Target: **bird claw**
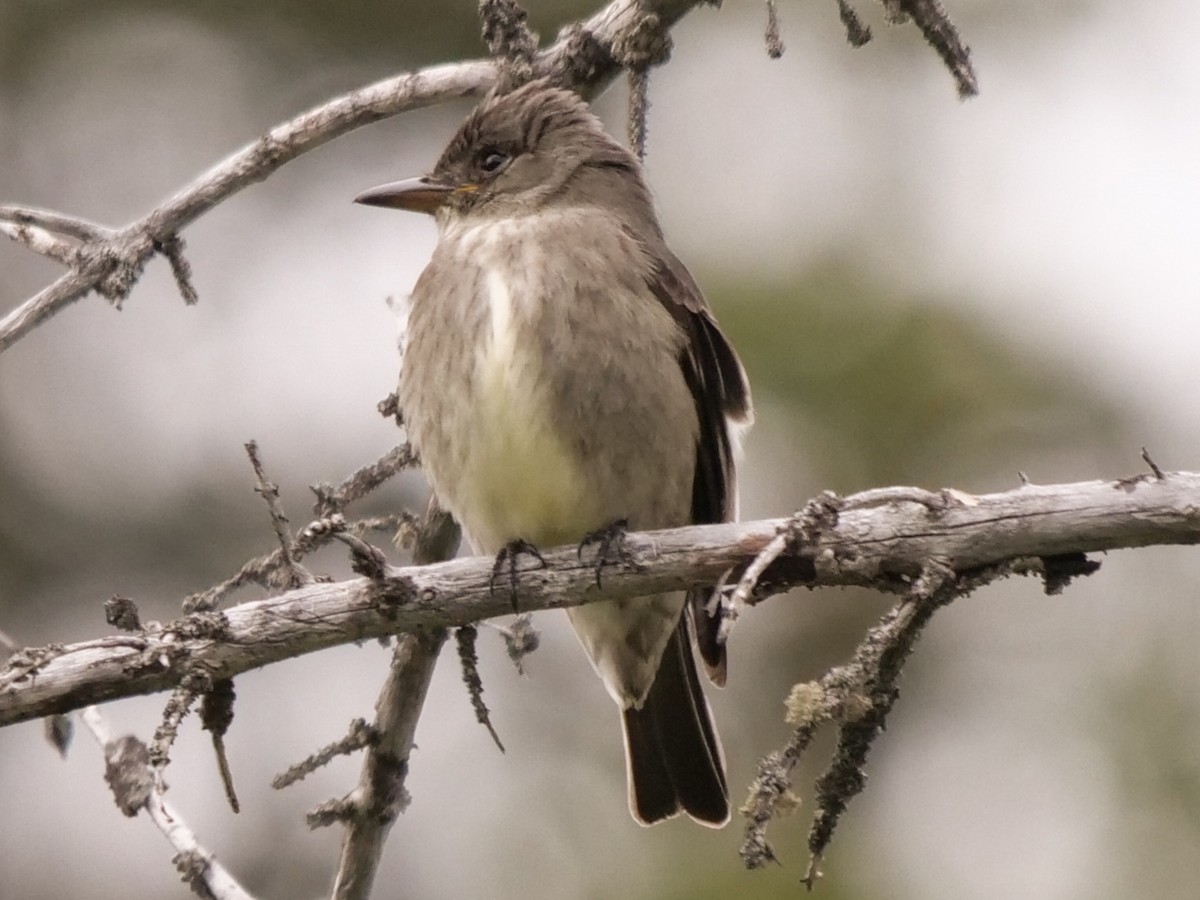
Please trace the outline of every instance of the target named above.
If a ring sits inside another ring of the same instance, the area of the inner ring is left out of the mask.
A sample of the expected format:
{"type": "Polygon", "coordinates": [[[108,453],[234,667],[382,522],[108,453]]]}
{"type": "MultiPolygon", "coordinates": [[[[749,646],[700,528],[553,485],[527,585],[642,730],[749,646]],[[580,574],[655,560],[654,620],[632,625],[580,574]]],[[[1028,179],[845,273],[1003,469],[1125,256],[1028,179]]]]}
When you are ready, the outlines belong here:
{"type": "Polygon", "coordinates": [[[531,543],[522,539],[515,539],[504,545],[496,556],[489,582],[489,593],[495,594],[496,580],[502,571],[507,567],[512,608],[514,613],[519,612],[517,595],[518,577],[518,559],[523,554],[535,557],[538,563],[537,568],[547,568],[547,563],[539,550],[531,543]]]}
{"type": "Polygon", "coordinates": [[[605,566],[624,565],[637,570],[642,568],[633,558],[626,544],[626,535],[628,531],[628,519],[622,518],[594,531],[587,533],[580,542],[577,549],[577,556],[582,563],[584,549],[593,544],[598,545],[595,573],[597,587],[602,588],[602,572],[605,566]]]}

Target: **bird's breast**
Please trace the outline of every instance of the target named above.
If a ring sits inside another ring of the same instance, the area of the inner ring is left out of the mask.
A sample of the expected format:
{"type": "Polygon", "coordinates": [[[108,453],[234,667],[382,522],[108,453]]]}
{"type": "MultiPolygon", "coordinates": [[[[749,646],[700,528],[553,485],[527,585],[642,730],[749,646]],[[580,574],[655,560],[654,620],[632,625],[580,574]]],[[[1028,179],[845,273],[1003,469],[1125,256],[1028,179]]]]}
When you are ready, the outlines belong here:
{"type": "Polygon", "coordinates": [[[534,319],[540,311],[519,306],[534,295],[522,274],[500,264],[483,269],[488,302],[488,328],[475,362],[475,390],[469,399],[470,445],[459,496],[464,500],[464,516],[476,540],[495,550],[510,539],[523,538],[545,546],[576,540],[583,533],[598,526],[588,489],[589,479],[580,455],[554,419],[548,394],[554,376],[553,361],[538,353],[534,319]]]}
{"type": "Polygon", "coordinates": [[[479,550],[491,553],[518,537],[545,546],[577,542],[586,533],[627,517],[633,526],[662,527],[688,520],[697,425],[692,399],[678,362],[680,335],[670,316],[645,288],[641,258],[616,221],[566,213],[452,226],[442,235],[434,260],[416,288],[400,395],[407,423],[439,499],[459,519],[479,550]]]}
{"type": "MultiPolygon", "coordinates": [[[[553,298],[545,277],[548,263],[539,234],[523,234],[518,223],[495,220],[450,237],[458,242],[466,276],[470,272],[475,286],[471,301],[477,305],[470,317],[479,324],[460,349],[462,365],[470,369],[462,396],[444,395],[447,408],[433,427],[453,430],[444,460],[427,459],[440,494],[482,549],[493,553],[510,540],[521,538],[545,546],[569,542],[603,524],[586,466],[570,433],[554,414],[553,392],[559,366],[570,362],[547,354],[543,332],[556,330],[551,318],[563,312],[554,302],[570,302],[568,297],[553,298]]],[[[571,348],[558,347],[567,356],[571,348]]]]}

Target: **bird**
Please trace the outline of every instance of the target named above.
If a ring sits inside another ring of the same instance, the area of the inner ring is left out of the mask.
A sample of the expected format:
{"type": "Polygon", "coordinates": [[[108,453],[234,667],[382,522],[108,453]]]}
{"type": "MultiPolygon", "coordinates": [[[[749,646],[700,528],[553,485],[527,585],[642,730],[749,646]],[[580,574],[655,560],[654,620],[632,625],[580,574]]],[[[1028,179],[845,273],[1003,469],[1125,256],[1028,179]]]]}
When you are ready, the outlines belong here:
{"type": "MultiPolygon", "coordinates": [[[[476,553],[498,556],[524,549],[599,541],[601,560],[626,529],[641,530],[730,521],[737,516],[735,451],[753,416],[748,377],[695,280],[666,243],[639,158],[610,135],[580,95],[541,79],[489,93],[463,122],[428,175],[379,186],[355,197],[358,203],[432,214],[439,234],[432,257],[413,288],[397,397],[403,421],[437,499],[458,520],[476,553]]],[[[724,755],[697,672],[692,646],[695,641],[709,679],[721,687],[728,673],[715,588],[574,606],[566,612],[594,668],[622,712],[630,811],[645,826],[685,813],[698,823],[719,828],[730,819],[724,755]]]]}

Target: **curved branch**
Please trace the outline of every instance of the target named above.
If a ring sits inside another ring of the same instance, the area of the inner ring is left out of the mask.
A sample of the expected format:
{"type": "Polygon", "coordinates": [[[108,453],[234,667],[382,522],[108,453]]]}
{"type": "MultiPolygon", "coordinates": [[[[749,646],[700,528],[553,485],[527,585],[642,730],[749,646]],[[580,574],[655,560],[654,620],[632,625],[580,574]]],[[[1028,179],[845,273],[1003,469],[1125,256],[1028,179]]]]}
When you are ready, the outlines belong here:
{"type": "MultiPolygon", "coordinates": [[[[1116,481],[1040,486],[1027,484],[1008,492],[977,496],[949,490],[935,493],[909,488],[875,490],[841,499],[825,497],[820,518],[771,520],[692,527],[628,535],[629,563],[606,570],[603,588],[596,588],[592,560],[578,558],[574,547],[545,552],[548,568],[521,572],[517,600],[523,612],[565,607],[716,583],[728,570],[742,571],[784,530],[793,530],[795,541],[763,574],[753,595],[756,600],[794,586],[860,585],[895,593],[921,591],[931,559],[950,577],[986,580],[1019,571],[1037,571],[1055,589],[1071,574],[1052,565],[1022,566],[1028,560],[1155,544],[1200,543],[1200,473],[1169,473],[1161,478],[1149,475],[1116,481]]],[[[421,567],[387,568],[379,578],[307,585],[275,597],[241,604],[220,613],[197,614],[141,632],[16,652],[0,672],[0,725],[67,711],[98,702],[171,689],[199,666],[218,679],[334,645],[425,629],[460,625],[512,613],[509,592],[490,593],[492,559],[470,558],[421,567]]]]}
{"type": "MultiPolygon", "coordinates": [[[[499,73],[494,60],[473,60],[435,66],[389,78],[336,98],[285,122],[208,170],[149,214],[107,235],[98,234],[79,246],[79,257],[70,271],[0,320],[0,352],[58,312],[95,289],[118,305],[130,291],[150,257],[175,243],[180,230],[238,191],[267,177],[290,160],[358,127],[404,112],[463,96],[481,95],[495,83],[499,73]]],[[[564,30],[559,40],[535,58],[534,71],[590,96],[606,86],[620,69],[610,49],[627,28],[642,21],[648,12],[656,14],[663,28],[668,28],[703,0],[614,0],[586,21],[564,30]]],[[[0,206],[0,220],[54,229],[52,223],[80,221],[52,211],[0,206]]],[[[74,227],[61,232],[77,238],[82,232],[74,227]]]]}

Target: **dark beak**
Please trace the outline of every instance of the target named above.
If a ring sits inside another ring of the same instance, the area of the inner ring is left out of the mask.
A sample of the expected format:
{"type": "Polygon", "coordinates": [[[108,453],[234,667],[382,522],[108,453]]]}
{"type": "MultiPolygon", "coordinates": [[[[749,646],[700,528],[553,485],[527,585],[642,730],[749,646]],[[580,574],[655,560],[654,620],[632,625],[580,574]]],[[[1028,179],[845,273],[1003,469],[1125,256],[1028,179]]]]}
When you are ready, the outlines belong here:
{"type": "Polygon", "coordinates": [[[368,190],[354,198],[354,202],[369,205],[432,214],[440,207],[454,190],[453,186],[440,183],[427,176],[422,176],[384,185],[368,190]]]}

